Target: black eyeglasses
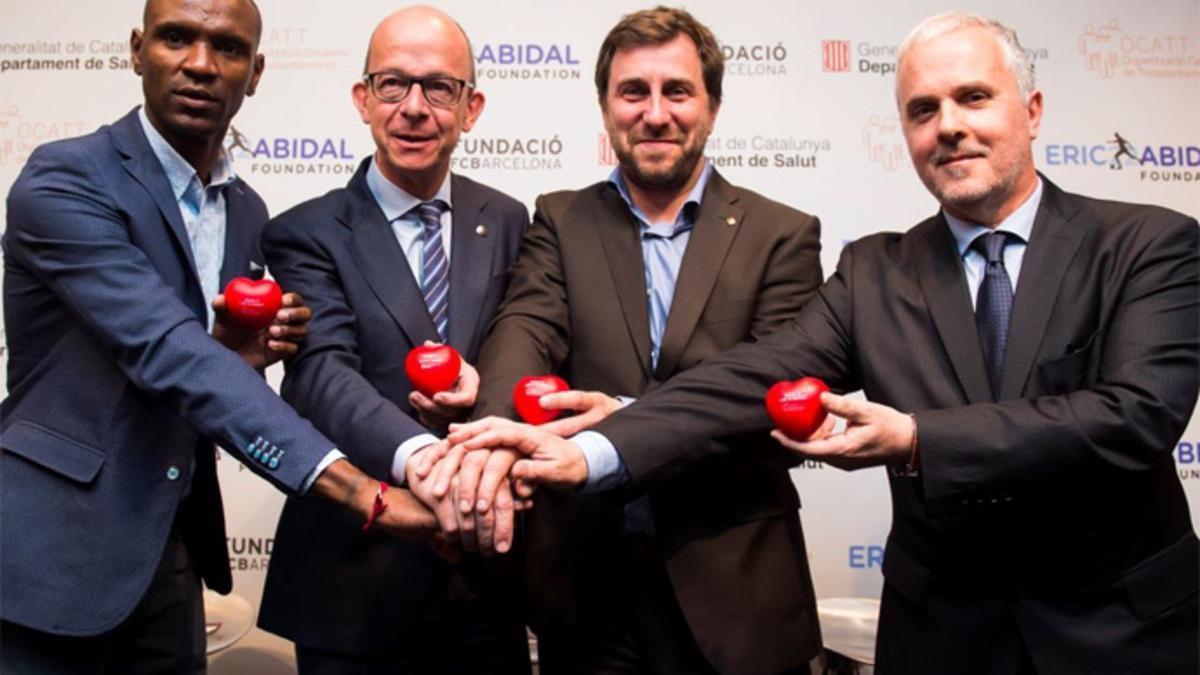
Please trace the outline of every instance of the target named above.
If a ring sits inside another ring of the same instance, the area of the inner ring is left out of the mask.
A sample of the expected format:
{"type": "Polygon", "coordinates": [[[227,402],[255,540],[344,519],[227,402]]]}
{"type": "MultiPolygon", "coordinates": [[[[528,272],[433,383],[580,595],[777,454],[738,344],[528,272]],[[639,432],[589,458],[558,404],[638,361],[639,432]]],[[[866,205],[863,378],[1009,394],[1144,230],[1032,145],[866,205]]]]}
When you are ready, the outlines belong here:
{"type": "Polygon", "coordinates": [[[406,98],[414,84],[419,84],[425,100],[431,105],[444,108],[451,107],[458,103],[465,91],[475,85],[464,80],[447,76],[413,77],[390,71],[365,74],[364,80],[377,98],[386,103],[398,103],[406,98]]]}

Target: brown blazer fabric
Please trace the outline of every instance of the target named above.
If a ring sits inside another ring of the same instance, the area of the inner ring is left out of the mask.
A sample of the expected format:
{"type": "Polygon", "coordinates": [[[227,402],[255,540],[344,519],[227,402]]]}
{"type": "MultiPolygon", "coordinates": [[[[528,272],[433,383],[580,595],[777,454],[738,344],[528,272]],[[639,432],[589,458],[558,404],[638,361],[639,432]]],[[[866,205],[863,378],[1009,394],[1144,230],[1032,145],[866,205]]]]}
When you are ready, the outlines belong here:
{"type": "Polygon", "coordinates": [[[647,473],[670,464],[712,433],[758,431],[769,426],[760,401],[773,381],[807,375],[822,377],[837,391],[863,390],[867,398],[916,415],[922,464],[918,477],[892,476],[893,524],[885,552],[883,604],[877,648],[879,673],[1012,673],[1024,647],[1039,673],[1197,673],[1197,540],[1171,454],[1196,403],[1198,370],[1198,229],[1195,219],[1161,208],[1095,200],[1063,192],[1045,179],[1045,189],[1017,283],[999,403],[991,397],[962,265],[947,225],[939,214],[902,234],[876,234],[847,246],[835,273],[795,321],[763,341],[723,353],[598,425],[629,465],[647,473]]]}
{"type": "MultiPolygon", "coordinates": [[[[746,340],[759,340],[795,316],[821,282],[818,219],[729,184],[715,170],[706,188],[681,267],[656,369],[651,368],[649,325],[642,250],[637,222],[615,188],[605,181],[578,191],[542,195],[522,244],[505,301],[495,319],[480,356],[481,390],[476,415],[513,416],[512,389],[521,376],[557,372],[575,388],[637,398],[674,376],[746,340]]],[[[541,495],[528,520],[525,574],[531,624],[542,636],[570,630],[579,614],[613,587],[613,558],[621,549],[624,502],[648,493],[668,574],[685,617],[703,653],[720,673],[772,673],[807,662],[820,647],[813,593],[797,511],[799,501],[787,471],[791,459],[762,431],[718,440],[720,430],[696,440],[670,462],[649,468],[635,456],[627,459],[633,481],[617,493],[584,496],[541,495]]]]}

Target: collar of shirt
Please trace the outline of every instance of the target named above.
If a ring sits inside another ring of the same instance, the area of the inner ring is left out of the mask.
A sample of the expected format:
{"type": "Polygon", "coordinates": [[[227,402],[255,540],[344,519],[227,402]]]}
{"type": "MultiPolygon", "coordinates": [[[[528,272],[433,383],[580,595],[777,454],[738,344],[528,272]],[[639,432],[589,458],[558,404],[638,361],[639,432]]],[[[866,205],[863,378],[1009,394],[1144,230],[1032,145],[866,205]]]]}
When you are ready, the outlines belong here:
{"type": "MultiPolygon", "coordinates": [[[[423,226],[415,209],[422,201],[394,184],[384,176],[373,159],[365,176],[369,191],[386,218],[414,277],[419,284],[422,277],[423,226]]],[[[441,217],[441,238],[447,262],[451,261],[452,202],[450,173],[446,177],[433,200],[440,200],[450,207],[443,211],[441,217]]]]}
{"type": "MultiPolygon", "coordinates": [[[[143,108],[139,106],[138,115],[144,132],[152,150],[163,168],[177,202],[183,202],[189,187],[194,181],[199,186],[203,186],[197,173],[190,163],[179,154],[150,122],[143,108]]],[[[234,171],[231,159],[223,147],[217,161],[213,168],[208,188],[223,188],[234,181],[237,177],[234,171]]]]}
{"type": "Polygon", "coordinates": [[[961,219],[943,210],[943,215],[955,240],[960,257],[966,257],[971,244],[978,236],[995,231],[1004,231],[1020,237],[1020,244],[1025,245],[1029,242],[1033,225],[1043,192],[1043,181],[1038,177],[1035,189],[1027,200],[995,228],[991,229],[984,226],[961,219]]]}
{"type": "Polygon", "coordinates": [[[662,236],[670,237],[682,226],[690,226],[693,222],[712,172],[712,165],[704,158],[705,165],[699,178],[689,194],[674,223],[650,223],[649,219],[640,208],[635,205],[619,167],[613,170],[608,179],[608,183],[616,189],[629,208],[631,212],[638,220],[643,232],[649,231],[662,236]]]}
{"type": "MultiPolygon", "coordinates": [[[[370,192],[384,214],[385,218],[390,222],[407,215],[415,208],[424,201],[412,195],[393,183],[384,176],[378,167],[377,160],[373,159],[367,171],[366,180],[370,192]]],[[[450,175],[448,171],[446,177],[431,201],[440,200],[452,209],[453,202],[451,198],[450,175]]],[[[414,213],[412,222],[419,224],[419,220],[414,213]]]]}

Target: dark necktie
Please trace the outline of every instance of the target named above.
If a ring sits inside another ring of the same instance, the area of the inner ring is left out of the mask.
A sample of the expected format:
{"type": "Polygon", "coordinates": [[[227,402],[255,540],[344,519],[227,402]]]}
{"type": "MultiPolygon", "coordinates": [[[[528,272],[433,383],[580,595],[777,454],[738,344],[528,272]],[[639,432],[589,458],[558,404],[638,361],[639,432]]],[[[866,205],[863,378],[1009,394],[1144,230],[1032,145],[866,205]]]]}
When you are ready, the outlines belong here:
{"type": "Polygon", "coordinates": [[[1013,301],[1013,290],[1011,281],[1004,264],[1003,253],[1011,235],[1005,232],[994,232],[977,237],[970,246],[986,258],[986,267],[976,300],[976,323],[994,400],[999,396],[1000,380],[1004,362],[1008,331],[1013,301]]]}
{"type": "Polygon", "coordinates": [[[420,221],[423,227],[422,240],[422,293],[431,318],[442,342],[446,342],[448,338],[448,263],[442,242],[440,217],[443,209],[440,201],[422,202],[417,208],[420,221]]]}

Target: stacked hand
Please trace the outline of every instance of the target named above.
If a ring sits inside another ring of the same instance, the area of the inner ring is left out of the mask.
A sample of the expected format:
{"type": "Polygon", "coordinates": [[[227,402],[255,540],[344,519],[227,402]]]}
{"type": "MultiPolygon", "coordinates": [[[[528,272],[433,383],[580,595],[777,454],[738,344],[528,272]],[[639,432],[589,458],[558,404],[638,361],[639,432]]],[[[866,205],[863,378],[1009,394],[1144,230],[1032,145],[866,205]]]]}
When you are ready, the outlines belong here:
{"type": "Polygon", "coordinates": [[[447,441],[426,447],[409,458],[407,466],[408,482],[414,493],[436,514],[439,526],[449,539],[458,541],[464,551],[479,551],[485,554],[508,552],[512,544],[515,513],[531,507],[535,488],[572,489],[584,485],[588,476],[587,463],[579,447],[564,438],[590,427],[621,407],[617,400],[598,392],[568,391],[543,396],[539,401],[544,408],[575,411],[576,415],[536,427],[494,417],[467,424],[452,424],[447,441]]]}

